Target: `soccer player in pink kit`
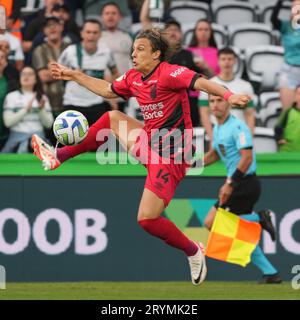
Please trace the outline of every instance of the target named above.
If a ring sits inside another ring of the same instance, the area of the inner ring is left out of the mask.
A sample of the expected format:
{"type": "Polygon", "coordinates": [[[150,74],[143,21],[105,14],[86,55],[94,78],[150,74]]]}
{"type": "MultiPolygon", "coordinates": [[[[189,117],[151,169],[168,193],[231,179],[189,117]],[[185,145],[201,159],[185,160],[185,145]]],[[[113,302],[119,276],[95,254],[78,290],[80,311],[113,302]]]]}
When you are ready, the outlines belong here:
{"type": "MultiPolygon", "coordinates": [[[[190,138],[182,149],[177,147],[178,141],[171,142],[164,148],[161,141],[174,131],[182,132],[187,129],[193,130],[189,110],[187,89],[201,90],[221,96],[228,100],[230,104],[244,106],[250,101],[250,96],[234,94],[217,84],[206,80],[198,74],[184,67],[173,65],[166,62],[171,56],[173,51],[162,31],[158,29],[142,30],[134,42],[132,55],[133,63],[133,68],[111,84],[107,81],[90,77],[78,70],[70,69],[54,62],[50,65],[53,78],[59,80],[72,80],[85,87],[91,91],[108,99],[120,96],[126,99],[135,96],[141,108],[144,119],[144,125],[138,121],[118,111],[110,111],[106,113],[94,124],[90,128],[87,136],[83,142],[75,146],[66,146],[55,150],[35,135],[31,138],[34,152],[43,163],[45,169],[54,169],[67,160],[77,155],[88,151],[97,150],[106,140],[100,141],[96,137],[99,131],[103,129],[110,129],[123,145],[139,159],[143,159],[143,163],[147,169],[148,173],[138,212],[138,223],[146,231],[152,235],[161,239],[169,245],[183,251],[188,258],[191,271],[192,283],[196,285],[203,282],[207,271],[202,243],[196,243],[188,238],[170,221],[161,215],[173,196],[177,186],[184,176],[189,165],[186,161],[175,161],[181,153],[192,148],[190,138]],[[164,138],[153,142],[154,137],[158,134],[164,128],[164,138]],[[155,153],[159,155],[160,162],[153,162],[150,156],[155,153]],[[165,161],[163,152],[166,148],[170,154],[169,161],[165,161]],[[127,123],[127,131],[122,130],[122,121],[127,123]]],[[[182,134],[179,141],[184,139],[182,134]]]]}

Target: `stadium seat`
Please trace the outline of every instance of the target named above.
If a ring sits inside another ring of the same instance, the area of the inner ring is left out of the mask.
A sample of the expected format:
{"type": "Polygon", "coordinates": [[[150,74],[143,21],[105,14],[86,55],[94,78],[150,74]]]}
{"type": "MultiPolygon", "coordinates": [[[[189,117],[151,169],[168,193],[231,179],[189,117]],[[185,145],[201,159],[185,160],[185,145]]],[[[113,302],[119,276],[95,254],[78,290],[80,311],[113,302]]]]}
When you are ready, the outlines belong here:
{"type": "Polygon", "coordinates": [[[227,31],[224,26],[219,24],[213,23],[212,22],[212,27],[215,39],[216,42],[218,47],[220,47],[228,45],[228,36],[227,31]]]}
{"type": "Polygon", "coordinates": [[[274,131],[272,128],[256,127],[255,126],[254,135],[254,149],[256,153],[273,153],[277,152],[277,145],[276,141],[274,137],[274,131]]]}
{"type": "MultiPolygon", "coordinates": [[[[244,0],[252,4],[257,5],[261,5],[262,1],[265,4],[271,5],[275,5],[277,1],[278,0],[262,0],[264,1],[260,0],[244,0]]],[[[217,0],[212,0],[215,1],[217,0]]]]}
{"type": "Polygon", "coordinates": [[[181,29],[183,34],[190,30],[193,30],[195,28],[196,24],[197,23],[192,22],[188,22],[186,23],[185,23],[181,25],[181,29]]]}
{"type": "MultiPolygon", "coordinates": [[[[214,34],[215,39],[218,48],[225,46],[228,44],[227,32],[224,26],[218,24],[212,23],[212,27],[214,34]]],[[[188,23],[190,24],[186,24],[183,26],[184,38],[183,43],[185,46],[189,46],[191,39],[192,39],[193,31],[195,27],[195,23],[193,24],[192,24],[188,23]]]]}
{"type": "Polygon", "coordinates": [[[242,23],[238,24],[230,25],[228,27],[229,40],[229,44],[240,49],[244,49],[251,46],[262,45],[272,45],[274,40],[272,33],[272,28],[267,25],[259,23],[242,23]]]}
{"type": "Polygon", "coordinates": [[[282,107],[280,99],[280,94],[277,92],[265,92],[260,94],[259,99],[261,108],[259,112],[259,116],[264,126],[269,127],[274,127],[275,118],[277,119],[282,109],[282,107]]]}
{"type": "Polygon", "coordinates": [[[237,23],[254,22],[258,21],[258,16],[256,12],[256,6],[249,3],[239,2],[230,1],[225,3],[213,3],[212,8],[213,10],[214,22],[224,25],[229,25],[233,23],[237,23]]]}
{"type": "MultiPolygon", "coordinates": [[[[131,25],[131,28],[130,33],[135,37],[142,29],[142,24],[140,23],[135,23],[131,25]]],[[[164,23],[153,22],[153,27],[161,28],[163,29],[165,25],[164,23]]]]}
{"type": "Polygon", "coordinates": [[[264,126],[263,125],[262,121],[261,121],[259,112],[256,111],[255,114],[255,126],[260,127],[264,126]]]}
{"type": "Polygon", "coordinates": [[[245,53],[245,60],[247,72],[250,81],[252,81],[260,83],[260,91],[267,91],[274,90],[277,84],[278,76],[283,62],[283,58],[284,48],[277,46],[273,46],[258,46],[246,48],[245,53]]]}
{"type": "Polygon", "coordinates": [[[247,0],[212,0],[213,5],[214,4],[225,3],[231,2],[230,3],[234,1],[235,2],[240,2],[242,1],[247,2],[247,0]]]}
{"type": "Polygon", "coordinates": [[[133,23],[131,26],[131,33],[132,35],[136,35],[142,28],[142,24],[140,23],[133,23]]]}
{"type": "Polygon", "coordinates": [[[42,0],[23,0],[23,4],[21,8],[21,14],[24,18],[24,16],[33,14],[37,12],[44,7],[44,1],[42,0]]]}
{"type": "Polygon", "coordinates": [[[180,23],[183,25],[183,24],[188,23],[195,23],[200,19],[209,19],[210,17],[210,13],[208,4],[204,3],[196,3],[195,5],[194,1],[187,1],[182,4],[178,1],[178,4],[175,2],[169,10],[169,15],[175,19],[180,23]]]}
{"type": "MultiPolygon", "coordinates": [[[[203,2],[199,2],[198,0],[172,0],[170,4],[170,8],[181,6],[188,6],[203,7],[203,2]]],[[[227,1],[229,0],[225,0],[227,1]]]]}
{"type": "Polygon", "coordinates": [[[275,92],[265,92],[260,94],[259,99],[260,105],[262,109],[265,108],[265,109],[267,108],[271,105],[275,105],[277,108],[281,108],[280,95],[278,91],[273,91],[275,92]]]}
{"type": "MultiPolygon", "coordinates": [[[[270,25],[271,25],[271,17],[275,3],[274,4],[268,3],[264,2],[266,1],[261,1],[260,5],[259,3],[260,16],[259,20],[263,23],[270,25]]],[[[290,1],[286,1],[284,2],[279,14],[279,18],[282,20],[290,20],[291,10],[291,3],[290,1]]]]}
{"type": "Polygon", "coordinates": [[[280,115],[281,114],[275,114],[270,116],[269,116],[265,119],[264,126],[264,127],[269,128],[275,128],[275,126],[277,122],[280,115]]]}

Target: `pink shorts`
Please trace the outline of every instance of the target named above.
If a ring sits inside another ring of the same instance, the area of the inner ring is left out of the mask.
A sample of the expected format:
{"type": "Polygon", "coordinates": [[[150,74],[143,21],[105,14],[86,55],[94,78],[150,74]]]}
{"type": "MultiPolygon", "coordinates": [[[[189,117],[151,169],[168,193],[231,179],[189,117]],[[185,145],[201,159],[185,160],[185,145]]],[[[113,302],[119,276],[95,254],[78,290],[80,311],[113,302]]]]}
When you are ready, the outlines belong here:
{"type": "Polygon", "coordinates": [[[144,166],[147,168],[148,173],[145,184],[145,188],[149,189],[164,201],[165,208],[167,207],[173,196],[179,183],[184,177],[186,173],[187,165],[185,164],[176,164],[173,163],[169,164],[148,164],[144,166]]]}
{"type": "Polygon", "coordinates": [[[151,148],[145,145],[143,146],[140,145],[139,136],[133,149],[133,153],[136,158],[146,167],[148,173],[145,184],[145,188],[149,189],[164,201],[165,208],[167,207],[173,196],[179,183],[185,176],[187,170],[189,166],[185,163],[178,164],[171,160],[170,163],[163,163],[162,158],[158,158],[161,160],[154,163],[151,162],[151,148]]]}

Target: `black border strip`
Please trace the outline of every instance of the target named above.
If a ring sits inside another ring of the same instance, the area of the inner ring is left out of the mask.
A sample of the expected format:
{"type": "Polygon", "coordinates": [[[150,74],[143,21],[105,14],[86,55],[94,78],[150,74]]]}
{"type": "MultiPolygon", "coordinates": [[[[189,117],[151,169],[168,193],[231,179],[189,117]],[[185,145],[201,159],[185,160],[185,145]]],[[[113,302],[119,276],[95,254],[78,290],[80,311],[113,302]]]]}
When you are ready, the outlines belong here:
{"type": "Polygon", "coordinates": [[[147,80],[151,77],[161,64],[162,62],[161,60],[156,67],[155,65],[155,68],[148,74],[144,77],[143,75],[141,78],[141,79],[143,82],[147,80]]]}
{"type": "Polygon", "coordinates": [[[200,74],[196,73],[193,77],[189,86],[189,90],[194,90],[194,86],[196,81],[197,81],[198,78],[202,77],[200,74]]]}

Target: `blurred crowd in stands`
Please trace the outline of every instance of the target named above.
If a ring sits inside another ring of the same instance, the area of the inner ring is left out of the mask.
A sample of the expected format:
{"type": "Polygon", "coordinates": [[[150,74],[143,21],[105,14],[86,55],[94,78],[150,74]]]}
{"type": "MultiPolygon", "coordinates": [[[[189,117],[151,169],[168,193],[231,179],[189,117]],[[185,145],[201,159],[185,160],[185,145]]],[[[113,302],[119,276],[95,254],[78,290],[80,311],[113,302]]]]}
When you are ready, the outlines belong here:
{"type": "MultiPolygon", "coordinates": [[[[133,98],[128,101],[117,99],[106,100],[71,82],[54,81],[48,68],[49,62],[54,60],[71,68],[79,68],[88,75],[112,81],[131,68],[131,48],[135,36],[141,29],[153,26],[164,28],[168,38],[178,49],[170,63],[185,66],[200,73],[234,92],[248,94],[253,98],[245,109],[232,107],[232,113],[247,123],[253,134],[257,152],[300,151],[300,0],[289,1],[275,0],[201,0],[197,1],[177,0],[124,0],[120,1],[92,0],[0,0],[0,4],[6,7],[7,29],[0,37],[0,149],[2,153],[25,153],[30,151],[30,137],[34,132],[55,143],[52,131],[52,123],[56,116],[64,110],[71,109],[81,111],[92,125],[105,111],[116,109],[142,120],[137,101],[133,98]]],[[[205,136],[206,148],[211,147],[212,130],[215,120],[209,110],[209,98],[205,92],[189,91],[191,115],[196,134],[205,136]]]]}

